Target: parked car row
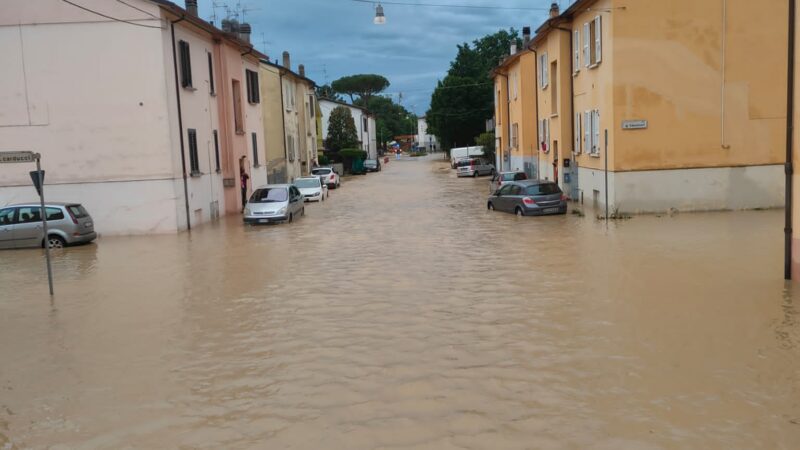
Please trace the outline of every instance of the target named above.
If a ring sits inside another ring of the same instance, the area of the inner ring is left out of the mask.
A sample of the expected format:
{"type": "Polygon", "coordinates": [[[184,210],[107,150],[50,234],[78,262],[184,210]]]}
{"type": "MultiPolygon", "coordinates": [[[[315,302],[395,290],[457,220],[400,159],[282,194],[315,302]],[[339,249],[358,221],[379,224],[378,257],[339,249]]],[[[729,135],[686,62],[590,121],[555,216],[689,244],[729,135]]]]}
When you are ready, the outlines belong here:
{"type": "Polygon", "coordinates": [[[93,219],[81,204],[73,203],[46,203],[45,209],[48,231],[48,236],[44,237],[44,225],[42,220],[41,205],[36,203],[26,203],[6,206],[0,209],[0,249],[42,247],[47,243],[52,248],[62,248],[68,245],[72,245],[88,243],[96,239],[97,235],[94,229],[93,219]]]}

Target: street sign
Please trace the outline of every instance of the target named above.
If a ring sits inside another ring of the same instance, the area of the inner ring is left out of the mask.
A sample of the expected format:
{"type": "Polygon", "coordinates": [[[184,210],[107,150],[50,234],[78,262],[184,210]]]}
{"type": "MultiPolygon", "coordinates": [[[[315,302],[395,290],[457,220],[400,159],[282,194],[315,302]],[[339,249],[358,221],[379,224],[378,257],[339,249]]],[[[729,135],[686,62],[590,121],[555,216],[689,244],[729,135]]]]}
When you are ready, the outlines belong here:
{"type": "Polygon", "coordinates": [[[26,151],[4,151],[0,153],[0,164],[7,163],[32,163],[36,161],[36,156],[37,156],[34,152],[26,151]]]}
{"type": "Polygon", "coordinates": [[[35,188],[41,197],[42,193],[41,187],[44,180],[45,174],[45,170],[39,171],[34,171],[29,172],[35,188]],[[41,172],[41,177],[39,173],[39,172],[41,172]]]}
{"type": "Polygon", "coordinates": [[[648,120],[624,120],[622,123],[622,130],[648,129],[648,120]]]}

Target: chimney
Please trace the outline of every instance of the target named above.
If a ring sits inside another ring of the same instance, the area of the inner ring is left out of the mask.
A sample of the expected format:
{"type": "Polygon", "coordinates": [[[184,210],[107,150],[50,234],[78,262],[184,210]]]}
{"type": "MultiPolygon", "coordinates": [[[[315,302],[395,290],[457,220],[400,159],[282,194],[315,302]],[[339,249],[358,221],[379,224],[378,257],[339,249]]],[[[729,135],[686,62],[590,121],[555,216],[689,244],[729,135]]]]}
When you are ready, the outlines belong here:
{"type": "Polygon", "coordinates": [[[550,11],[550,19],[555,18],[559,16],[560,14],[560,10],[558,4],[554,2],[554,3],[551,4],[550,11]]]}
{"type": "Polygon", "coordinates": [[[303,64],[299,64],[298,69],[298,73],[300,76],[305,78],[305,68],[303,64]]]}
{"type": "Polygon", "coordinates": [[[242,23],[239,28],[239,38],[244,41],[248,43],[250,43],[251,28],[250,24],[246,23],[242,23]]]}
{"type": "Polygon", "coordinates": [[[525,26],[524,25],[522,35],[523,33],[523,48],[527,48],[530,42],[531,38],[531,31],[530,26],[525,26]]]}
{"type": "Polygon", "coordinates": [[[283,59],[283,67],[287,68],[287,69],[291,70],[290,59],[290,55],[288,51],[284,51],[282,55],[283,59]]]}
{"type": "Polygon", "coordinates": [[[510,46],[510,55],[513,55],[517,53],[517,44],[516,42],[512,42],[510,46]]]}
{"type": "Polygon", "coordinates": [[[186,11],[191,15],[197,17],[198,15],[198,1],[196,0],[187,0],[185,1],[186,11]]]}

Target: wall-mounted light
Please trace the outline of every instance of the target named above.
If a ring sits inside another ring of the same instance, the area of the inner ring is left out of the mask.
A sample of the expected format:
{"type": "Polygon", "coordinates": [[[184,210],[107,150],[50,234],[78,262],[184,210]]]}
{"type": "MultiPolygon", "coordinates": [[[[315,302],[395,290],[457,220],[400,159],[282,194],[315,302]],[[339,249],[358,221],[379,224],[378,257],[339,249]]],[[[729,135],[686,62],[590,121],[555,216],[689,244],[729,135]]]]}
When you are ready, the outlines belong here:
{"type": "Polygon", "coordinates": [[[382,25],[386,23],[386,19],[382,5],[379,2],[375,9],[376,10],[376,14],[374,20],[374,24],[378,25],[382,25]]]}

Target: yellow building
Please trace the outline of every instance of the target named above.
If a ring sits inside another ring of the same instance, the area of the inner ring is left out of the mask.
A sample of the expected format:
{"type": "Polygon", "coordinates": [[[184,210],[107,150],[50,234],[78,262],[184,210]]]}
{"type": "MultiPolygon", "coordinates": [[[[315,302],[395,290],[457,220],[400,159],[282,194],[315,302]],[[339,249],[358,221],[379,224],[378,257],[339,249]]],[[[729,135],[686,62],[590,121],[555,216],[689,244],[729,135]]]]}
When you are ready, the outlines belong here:
{"type": "Polygon", "coordinates": [[[262,110],[268,178],[269,183],[284,183],[288,182],[283,106],[281,101],[282,89],[282,67],[265,60],[260,63],[260,81],[262,110]]]}
{"type": "Polygon", "coordinates": [[[572,198],[601,208],[607,193],[610,207],[625,212],[655,212],[671,210],[715,210],[783,206],[783,168],[786,112],[787,24],[775,18],[785,17],[786,1],[722,0],[716,3],[687,0],[624,2],[620,0],[577,0],[562,14],[555,10],[537,32],[528,49],[535,54],[536,77],[523,77],[522,84],[536,84],[537,109],[534,117],[525,117],[522,122],[537,124],[540,159],[545,159],[537,176],[557,181],[572,198]]]}

